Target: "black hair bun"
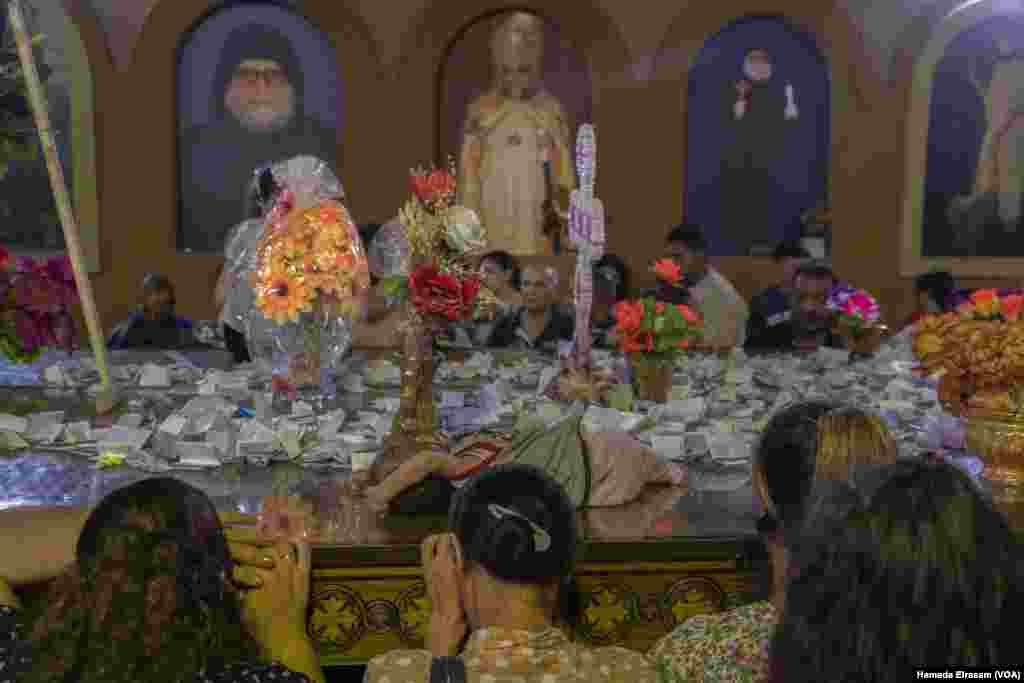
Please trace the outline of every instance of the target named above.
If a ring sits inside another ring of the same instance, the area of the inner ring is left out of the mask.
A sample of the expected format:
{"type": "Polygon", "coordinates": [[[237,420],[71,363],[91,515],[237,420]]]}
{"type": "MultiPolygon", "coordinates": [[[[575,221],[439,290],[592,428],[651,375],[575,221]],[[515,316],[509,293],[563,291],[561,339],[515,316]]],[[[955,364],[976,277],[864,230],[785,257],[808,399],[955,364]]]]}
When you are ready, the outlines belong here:
{"type": "Polygon", "coordinates": [[[487,565],[509,567],[521,566],[525,563],[532,566],[537,564],[537,550],[533,530],[525,519],[507,515],[497,520],[489,515],[490,521],[480,529],[485,536],[483,562],[487,565]]]}

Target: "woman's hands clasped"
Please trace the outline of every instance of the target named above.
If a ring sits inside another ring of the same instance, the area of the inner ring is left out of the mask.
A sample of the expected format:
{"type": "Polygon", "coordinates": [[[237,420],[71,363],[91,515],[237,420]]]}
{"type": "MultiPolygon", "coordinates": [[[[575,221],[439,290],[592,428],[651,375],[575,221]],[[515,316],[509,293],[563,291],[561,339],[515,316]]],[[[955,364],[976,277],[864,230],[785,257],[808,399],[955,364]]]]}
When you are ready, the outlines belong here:
{"type": "Polygon", "coordinates": [[[433,656],[452,656],[456,654],[469,629],[468,621],[461,595],[460,584],[463,568],[457,541],[453,533],[445,533],[428,536],[421,545],[421,556],[428,596],[431,602],[431,616],[428,628],[428,646],[433,656]]]}
{"type": "Polygon", "coordinates": [[[307,636],[306,627],[310,592],[311,550],[307,541],[276,542],[258,537],[252,529],[227,527],[225,531],[235,566],[232,578],[234,585],[240,590],[243,619],[248,629],[268,652],[307,636]]]}

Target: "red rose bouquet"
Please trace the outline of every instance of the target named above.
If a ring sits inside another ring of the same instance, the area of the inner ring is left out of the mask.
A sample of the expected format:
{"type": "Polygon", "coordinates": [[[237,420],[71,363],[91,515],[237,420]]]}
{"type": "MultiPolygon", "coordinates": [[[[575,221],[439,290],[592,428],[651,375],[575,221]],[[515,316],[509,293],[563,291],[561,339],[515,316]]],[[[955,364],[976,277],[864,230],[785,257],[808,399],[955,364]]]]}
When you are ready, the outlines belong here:
{"type": "Polygon", "coordinates": [[[77,347],[78,328],[71,314],[71,307],[77,300],[77,290],[68,257],[54,257],[42,262],[26,257],[14,258],[0,246],[0,351],[13,363],[26,363],[34,361],[45,348],[58,347],[71,352],[77,347]]]}
{"type": "Polygon", "coordinates": [[[470,318],[476,309],[481,289],[481,279],[472,263],[475,257],[485,246],[484,231],[474,211],[455,204],[456,186],[454,170],[433,169],[429,171],[413,170],[410,175],[413,194],[399,215],[412,259],[407,271],[385,279],[385,289],[389,295],[408,299],[418,314],[433,323],[447,323],[470,318]]]}

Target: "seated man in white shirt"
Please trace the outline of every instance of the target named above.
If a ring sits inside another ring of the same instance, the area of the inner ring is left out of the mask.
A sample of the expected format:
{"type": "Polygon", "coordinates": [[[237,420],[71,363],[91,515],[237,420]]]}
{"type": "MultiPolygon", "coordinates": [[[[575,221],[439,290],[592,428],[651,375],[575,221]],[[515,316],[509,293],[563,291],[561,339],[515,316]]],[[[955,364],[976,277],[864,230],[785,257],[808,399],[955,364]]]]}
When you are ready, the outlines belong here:
{"type": "Polygon", "coordinates": [[[702,228],[692,224],[682,224],[673,229],[667,236],[668,256],[678,264],[683,273],[685,285],[689,295],[689,303],[699,311],[704,321],[703,346],[715,350],[730,349],[744,344],[749,313],[748,305],[730,282],[708,263],[706,252],[707,243],[702,228]]]}

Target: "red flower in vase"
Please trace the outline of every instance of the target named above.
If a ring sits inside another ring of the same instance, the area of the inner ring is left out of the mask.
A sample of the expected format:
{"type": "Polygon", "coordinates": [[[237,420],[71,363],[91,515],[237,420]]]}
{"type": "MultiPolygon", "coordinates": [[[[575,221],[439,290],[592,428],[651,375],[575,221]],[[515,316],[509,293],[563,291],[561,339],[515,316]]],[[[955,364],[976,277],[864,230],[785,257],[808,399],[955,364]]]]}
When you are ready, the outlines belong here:
{"type": "Polygon", "coordinates": [[[437,169],[429,173],[415,172],[411,175],[412,190],[424,205],[431,207],[438,203],[451,197],[456,189],[456,181],[452,174],[445,170],[437,169]]]}
{"type": "Polygon", "coordinates": [[[417,310],[424,314],[440,315],[452,321],[467,317],[471,310],[471,306],[480,289],[480,281],[474,278],[460,279],[448,273],[439,272],[434,266],[424,265],[416,269],[410,276],[411,299],[417,310]]]}

